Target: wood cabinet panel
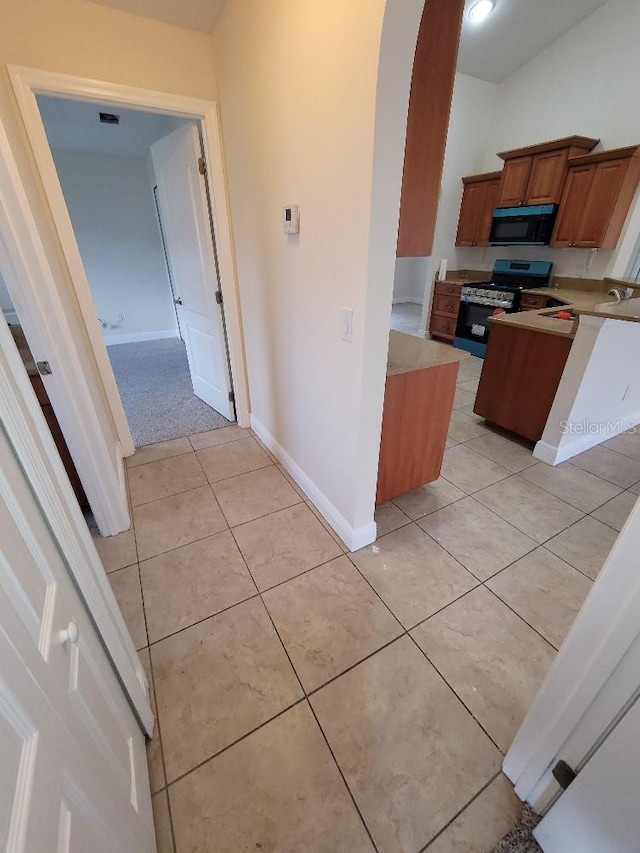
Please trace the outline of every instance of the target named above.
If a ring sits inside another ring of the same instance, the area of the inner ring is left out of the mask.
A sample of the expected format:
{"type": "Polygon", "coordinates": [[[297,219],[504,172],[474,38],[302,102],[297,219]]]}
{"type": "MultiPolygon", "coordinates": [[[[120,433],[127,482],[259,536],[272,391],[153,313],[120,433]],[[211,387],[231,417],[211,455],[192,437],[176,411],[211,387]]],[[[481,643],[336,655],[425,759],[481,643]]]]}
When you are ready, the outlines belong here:
{"type": "Polygon", "coordinates": [[[560,202],[567,170],[567,163],[569,155],[569,148],[537,155],[533,159],[531,171],[526,193],[526,203],[530,205],[549,204],[556,204],[560,202]]]}
{"type": "Polygon", "coordinates": [[[464,186],[456,239],[456,246],[475,246],[486,195],[484,183],[472,183],[464,186]]]}
{"type": "Polygon", "coordinates": [[[526,197],[527,188],[533,164],[533,158],[528,156],[510,159],[506,161],[503,169],[498,198],[498,207],[515,207],[521,205],[526,197]]]}
{"type": "Polygon", "coordinates": [[[451,295],[435,294],[433,300],[433,305],[432,310],[434,313],[443,314],[457,318],[459,310],[460,302],[459,296],[451,295]]]}
{"type": "Polygon", "coordinates": [[[571,168],[568,174],[550,245],[559,248],[566,248],[572,246],[584,211],[594,175],[593,166],[587,166],[571,168]]]}
{"type": "Polygon", "coordinates": [[[387,377],[384,402],[376,503],[381,503],[437,479],[440,475],[453,403],[458,367],[458,362],[387,377]]]}
{"type": "Polygon", "coordinates": [[[490,235],[494,210],[498,205],[498,201],[500,189],[500,179],[489,181],[485,184],[485,196],[483,208],[479,223],[476,244],[478,246],[488,246],[490,235]]]}
{"type": "Polygon", "coordinates": [[[460,304],[462,285],[444,281],[436,281],[430,315],[429,328],[432,337],[451,342],[454,338],[460,304]]]}
{"type": "Polygon", "coordinates": [[[614,249],[617,244],[640,178],[640,145],[569,159],[569,171],[556,223],[550,245],[560,248],[572,247],[614,249]]]}
{"type": "Polygon", "coordinates": [[[574,246],[584,248],[601,247],[604,241],[604,236],[627,171],[629,161],[618,160],[598,164],[594,167],[593,176],[587,201],[575,235],[574,246]]]}
{"type": "Polygon", "coordinates": [[[432,313],[430,323],[429,330],[433,338],[449,341],[453,340],[455,336],[455,331],[457,323],[457,317],[432,313]]]}
{"type": "Polygon", "coordinates": [[[474,412],[492,423],[532,441],[537,441],[541,438],[564,368],[573,340],[568,337],[549,334],[502,324],[494,323],[492,327],[474,408],[474,412]]]}
{"type": "Polygon", "coordinates": [[[497,207],[515,207],[521,205],[557,204],[561,199],[566,178],[569,159],[584,152],[589,152],[596,146],[599,140],[592,138],[577,136],[572,136],[498,154],[505,161],[497,207]]]}
{"type": "Polygon", "coordinates": [[[431,254],[438,205],[455,72],[464,5],[464,0],[429,0],[425,4],[418,36],[414,61],[408,114],[397,251],[397,257],[425,257],[431,254]]]}
{"type": "Polygon", "coordinates": [[[500,173],[495,172],[463,178],[464,187],[459,217],[456,241],[456,246],[488,246],[493,212],[495,208],[500,184],[500,173]]]}
{"type": "Polygon", "coordinates": [[[546,301],[548,297],[540,294],[523,294],[521,298],[521,310],[539,310],[545,307],[546,301]]]}
{"type": "Polygon", "coordinates": [[[434,293],[437,294],[456,295],[459,300],[462,288],[462,284],[439,280],[435,282],[434,289],[434,293]]]}

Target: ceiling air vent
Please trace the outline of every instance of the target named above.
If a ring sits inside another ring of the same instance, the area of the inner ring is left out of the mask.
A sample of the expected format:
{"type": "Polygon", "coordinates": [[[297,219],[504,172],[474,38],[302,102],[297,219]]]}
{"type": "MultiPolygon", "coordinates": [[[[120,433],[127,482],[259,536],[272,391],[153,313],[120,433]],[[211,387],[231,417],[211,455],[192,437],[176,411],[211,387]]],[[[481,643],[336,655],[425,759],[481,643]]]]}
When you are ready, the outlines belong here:
{"type": "Polygon", "coordinates": [[[112,113],[100,112],[99,115],[100,122],[103,123],[113,125],[118,125],[120,122],[120,116],[112,113]]]}

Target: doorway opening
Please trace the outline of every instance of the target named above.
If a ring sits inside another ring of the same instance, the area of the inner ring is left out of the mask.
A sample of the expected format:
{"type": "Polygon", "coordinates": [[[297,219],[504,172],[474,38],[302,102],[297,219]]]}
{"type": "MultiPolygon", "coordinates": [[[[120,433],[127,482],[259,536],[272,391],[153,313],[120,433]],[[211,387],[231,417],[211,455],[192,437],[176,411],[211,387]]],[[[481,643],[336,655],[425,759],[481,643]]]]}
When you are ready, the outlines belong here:
{"type": "Polygon", "coordinates": [[[84,511],[88,510],[89,503],[68,447],[61,427],[58,421],[41,375],[41,371],[46,374],[47,367],[46,362],[36,362],[30,348],[15,305],[4,278],[0,269],[0,310],[10,330],[13,340],[57,449],[79,505],[84,511]]]}
{"type": "Polygon", "coordinates": [[[185,117],[37,94],[36,99],[90,289],[95,310],[135,447],[218,429],[235,421],[223,305],[215,300],[220,293],[218,261],[206,184],[202,175],[204,159],[199,124],[185,117]]]}

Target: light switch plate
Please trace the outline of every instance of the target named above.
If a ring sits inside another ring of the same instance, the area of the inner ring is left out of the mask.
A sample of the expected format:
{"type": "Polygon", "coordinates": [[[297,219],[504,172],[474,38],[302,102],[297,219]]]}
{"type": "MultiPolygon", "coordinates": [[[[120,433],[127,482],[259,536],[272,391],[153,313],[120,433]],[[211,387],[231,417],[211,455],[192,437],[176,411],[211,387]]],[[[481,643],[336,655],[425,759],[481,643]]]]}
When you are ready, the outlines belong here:
{"type": "Polygon", "coordinates": [[[299,234],[300,230],[300,222],[299,205],[291,205],[283,207],[283,230],[286,235],[299,234]]]}
{"type": "Polygon", "coordinates": [[[353,331],[353,309],[343,308],[342,310],[341,325],[341,336],[344,341],[352,341],[353,331]]]}

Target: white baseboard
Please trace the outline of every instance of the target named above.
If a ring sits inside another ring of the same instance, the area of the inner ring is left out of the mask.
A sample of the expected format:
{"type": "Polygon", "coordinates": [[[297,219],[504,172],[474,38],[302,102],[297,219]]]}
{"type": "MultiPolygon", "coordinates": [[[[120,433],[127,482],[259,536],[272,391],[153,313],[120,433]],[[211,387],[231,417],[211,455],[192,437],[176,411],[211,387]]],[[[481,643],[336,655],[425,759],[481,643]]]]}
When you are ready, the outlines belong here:
{"type": "Polygon", "coordinates": [[[632,427],[640,423],[640,412],[603,426],[603,429],[597,432],[575,435],[573,440],[564,442],[557,446],[548,443],[541,440],[536,443],[533,453],[534,457],[555,466],[584,452],[626,431],[632,427]]]}
{"type": "Polygon", "coordinates": [[[423,305],[423,299],[411,297],[400,297],[392,299],[392,305],[401,304],[412,304],[423,305]]]}
{"type": "Polygon", "coordinates": [[[175,338],[179,337],[176,329],[172,330],[163,330],[151,332],[145,332],[114,335],[105,335],[104,341],[107,346],[126,343],[139,342],[162,339],[175,338]]]}
{"type": "Polygon", "coordinates": [[[353,552],[375,541],[377,534],[377,525],[373,520],[368,524],[358,528],[353,528],[332,503],[257,419],[251,414],[251,427],[260,439],[274,455],[340,538],[348,547],[353,552]]]}

